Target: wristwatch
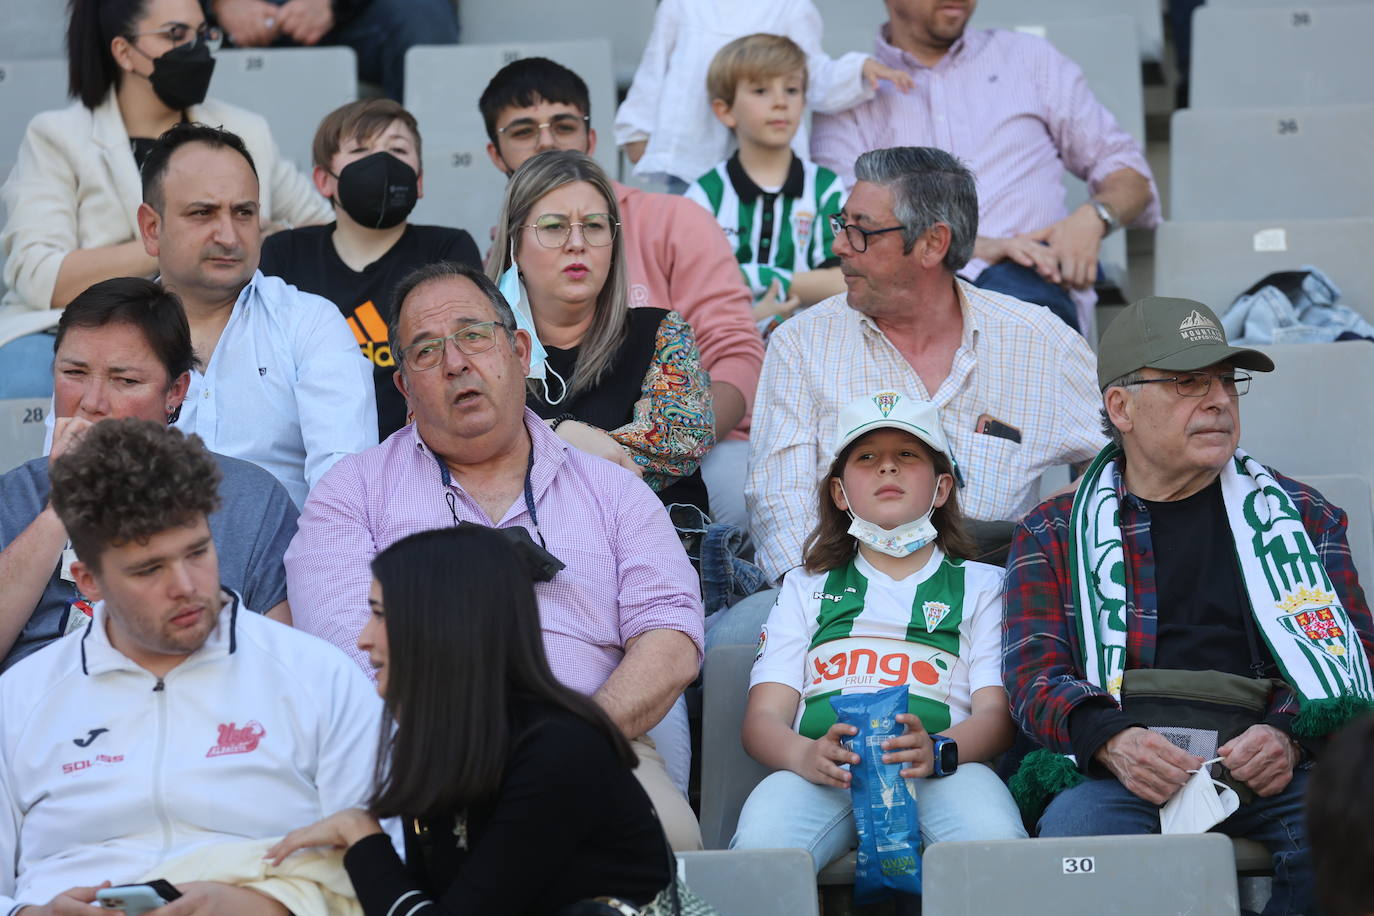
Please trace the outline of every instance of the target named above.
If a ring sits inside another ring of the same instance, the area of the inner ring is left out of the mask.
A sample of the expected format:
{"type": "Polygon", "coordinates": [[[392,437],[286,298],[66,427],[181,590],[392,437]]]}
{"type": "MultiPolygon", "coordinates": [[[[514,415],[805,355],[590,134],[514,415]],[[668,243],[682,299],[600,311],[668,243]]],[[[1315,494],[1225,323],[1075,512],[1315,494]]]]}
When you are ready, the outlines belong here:
{"type": "Polygon", "coordinates": [[[933,744],[934,758],[934,766],[932,777],[939,778],[945,777],[954,773],[958,766],[959,758],[957,742],[953,739],[942,735],[935,734],[930,736],[933,744]]]}
{"type": "Polygon", "coordinates": [[[1109,205],[1093,198],[1090,202],[1099,217],[1105,225],[1104,238],[1122,226],[1120,221],[1109,205]]]}

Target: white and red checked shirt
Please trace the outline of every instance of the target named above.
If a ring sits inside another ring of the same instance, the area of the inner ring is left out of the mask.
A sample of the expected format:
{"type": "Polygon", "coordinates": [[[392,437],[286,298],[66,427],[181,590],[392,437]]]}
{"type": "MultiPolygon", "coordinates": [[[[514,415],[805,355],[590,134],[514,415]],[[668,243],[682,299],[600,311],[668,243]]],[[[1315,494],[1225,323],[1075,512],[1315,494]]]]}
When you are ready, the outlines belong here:
{"type": "MultiPolygon", "coordinates": [[[[625,642],[651,629],[678,629],[703,648],[703,614],[698,579],[658,496],[628,470],[567,445],[527,408],[524,419],[535,451],[530,481],[540,533],[549,552],[567,565],[551,581],[534,584],[550,668],[563,684],[588,695],[599,689],[623,658],[625,642]]],[[[312,490],[285,560],[294,625],[339,646],[369,674],[374,672],[355,642],[369,614],[370,561],[377,553],[411,533],[454,525],[446,496],[452,492],[458,519],[492,526],[479,504],[454,481],[445,483],[445,469],[411,423],[375,447],[339,460],[312,490]]],[[[515,500],[494,527],[524,526],[536,535],[523,495],[515,500]]]]}
{"type": "Polygon", "coordinates": [[[1037,504],[1038,478],[1048,469],[1092,458],[1106,442],[1100,428],[1100,399],[1095,376],[1096,359],[1083,338],[1044,308],[956,281],[964,317],[962,338],[949,373],[936,391],[928,392],[916,371],[869,317],[849,307],[844,294],[827,299],[779,326],[770,338],[756,402],[746,495],[758,563],[773,580],[802,561],[802,543],[816,522],[816,485],[833,460],[831,450],[840,409],[856,397],[891,390],[935,403],[966,485],[957,495],[965,517],[987,520],[1017,520],[1037,504]],[[977,419],[984,413],[1021,431],[1021,442],[975,432],[977,419]]]}
{"type": "MultiPolygon", "coordinates": [[[[979,235],[1001,239],[1049,226],[1066,216],[1064,170],[1087,182],[1094,193],[1109,173],[1128,166],[1151,181],[1151,201],[1131,226],[1149,229],[1160,222],[1158,193],[1142,149],[1091,92],[1080,68],[1043,38],[1015,31],[968,29],[933,68],[887,42],[883,25],[875,41],[875,58],[885,65],[910,73],[917,85],[905,94],[884,81],[873,99],[842,112],[813,116],[812,158],[853,186],[855,161],[864,151],[899,146],[930,146],[945,150],[965,162],[975,174],[979,204],[979,235]]],[[[1096,300],[1092,291],[1072,291],[1081,313],[1096,300]]],[[[960,273],[973,279],[988,265],[974,259],[960,273]]]]}

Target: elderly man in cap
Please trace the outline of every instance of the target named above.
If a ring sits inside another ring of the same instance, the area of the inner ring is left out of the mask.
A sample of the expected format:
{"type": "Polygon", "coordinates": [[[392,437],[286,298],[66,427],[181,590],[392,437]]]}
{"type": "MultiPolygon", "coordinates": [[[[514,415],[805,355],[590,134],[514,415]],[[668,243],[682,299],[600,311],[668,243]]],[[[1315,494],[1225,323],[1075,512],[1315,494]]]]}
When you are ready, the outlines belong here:
{"type": "Polygon", "coordinates": [[[1262,842],[1274,857],[1273,893],[1265,913],[1310,912],[1313,881],[1301,808],[1308,764],[1321,749],[1321,738],[1374,701],[1368,657],[1374,626],[1346,544],[1346,515],[1311,488],[1266,468],[1239,448],[1239,405],[1254,372],[1271,372],[1274,363],[1262,352],[1229,346],[1217,316],[1203,304],[1183,299],[1149,298],[1132,304],[1112,323],[1101,340],[1098,372],[1105,428],[1113,440],[1091,464],[1075,494],[1046,501],[1019,524],[1008,561],[1003,676],[1019,726],[1043,748],[1026,757],[1011,787],[1027,816],[1039,815],[1039,836],[1196,832],[1210,828],[1262,842]],[[1228,786],[1218,798],[1206,765],[1228,786]]]}

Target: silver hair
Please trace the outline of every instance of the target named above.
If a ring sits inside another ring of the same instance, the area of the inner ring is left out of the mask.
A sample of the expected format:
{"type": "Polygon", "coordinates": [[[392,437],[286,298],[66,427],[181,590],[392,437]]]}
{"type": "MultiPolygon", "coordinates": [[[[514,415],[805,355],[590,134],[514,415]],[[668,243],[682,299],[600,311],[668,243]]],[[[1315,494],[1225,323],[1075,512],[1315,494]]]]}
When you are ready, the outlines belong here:
{"type": "Polygon", "coordinates": [[[1105,394],[1110,388],[1117,387],[1127,388],[1143,378],[1139,370],[1134,370],[1109,381],[1102,389],[1104,404],[1100,411],[1103,432],[1118,448],[1123,446],[1122,432],[1112,423],[1105,406],[1105,394]]]}
{"type": "Polygon", "coordinates": [[[855,165],[855,179],[887,187],[892,192],[894,216],[903,227],[904,251],[909,253],[921,235],[941,222],[950,229],[951,240],[942,264],[952,273],[962,269],[972,257],[978,229],[978,203],[974,175],[963,162],[945,151],[928,147],[894,147],[869,151],[859,157],[855,165]]]}
{"type": "Polygon", "coordinates": [[[411,271],[399,281],[392,294],[391,316],[388,325],[388,337],[397,369],[405,376],[405,367],[399,351],[405,346],[400,341],[400,325],[402,310],[407,299],[420,287],[442,279],[461,278],[469,280],[483,293],[491,305],[498,319],[512,341],[517,324],[514,312],[495,284],[481,270],[462,263],[450,261],[441,261],[424,265],[411,271]]]}

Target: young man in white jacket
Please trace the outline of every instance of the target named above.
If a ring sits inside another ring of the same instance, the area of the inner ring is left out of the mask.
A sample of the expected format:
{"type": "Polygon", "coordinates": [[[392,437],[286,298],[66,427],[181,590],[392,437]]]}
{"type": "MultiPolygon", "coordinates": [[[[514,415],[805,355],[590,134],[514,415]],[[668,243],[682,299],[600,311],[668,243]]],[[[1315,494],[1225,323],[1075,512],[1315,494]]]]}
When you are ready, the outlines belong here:
{"type": "MultiPolygon", "coordinates": [[[[87,913],[101,882],[133,883],[172,857],[225,840],[272,837],[369,798],[381,703],[356,665],[330,644],[248,611],[236,594],[222,587],[207,518],[217,505],[218,467],[199,439],[140,419],[96,423],[51,469],[52,501],[76,551],[71,576],[94,608],[92,623],[23,660],[0,678],[0,857],[0,916],[87,913]]],[[[285,907],[257,891],[210,882],[180,884],[187,913],[286,916],[285,907]]]]}

